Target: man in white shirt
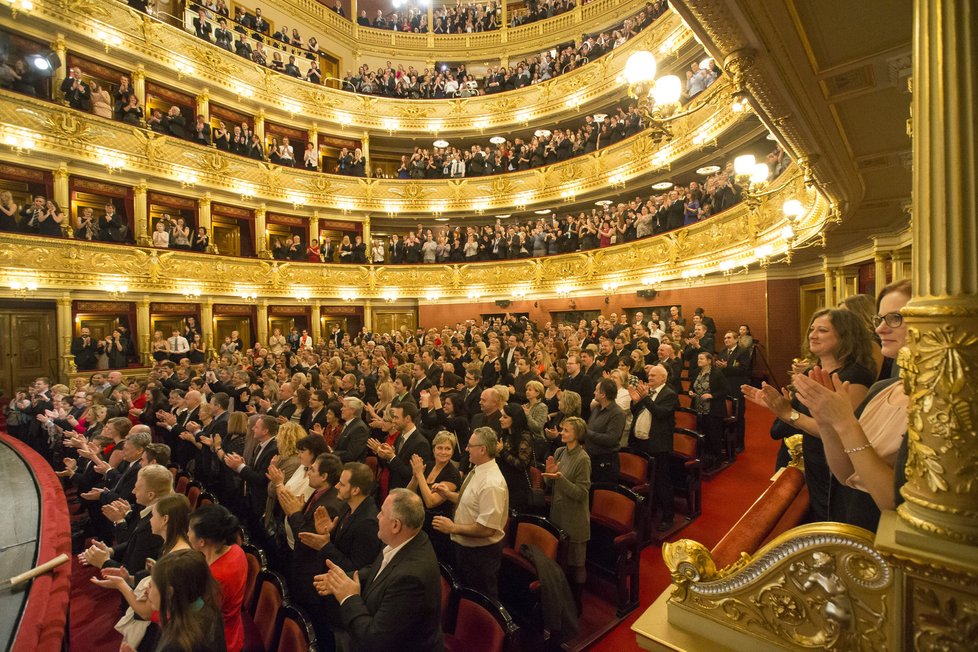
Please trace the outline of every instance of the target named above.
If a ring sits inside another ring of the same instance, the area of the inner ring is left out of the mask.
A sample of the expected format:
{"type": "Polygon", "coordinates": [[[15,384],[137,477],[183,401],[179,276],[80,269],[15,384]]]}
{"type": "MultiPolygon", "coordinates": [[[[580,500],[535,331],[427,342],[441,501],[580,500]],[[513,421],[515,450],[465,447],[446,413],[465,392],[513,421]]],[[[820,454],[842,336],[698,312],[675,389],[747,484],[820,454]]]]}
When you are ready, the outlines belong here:
{"type": "Polygon", "coordinates": [[[170,358],[174,363],[178,364],[182,358],[186,357],[190,350],[188,340],[180,334],[178,330],[174,329],[171,336],[167,341],[167,349],[170,358]]]}
{"type": "Polygon", "coordinates": [[[457,494],[441,483],[435,484],[431,489],[457,505],[453,520],[440,515],[433,518],[433,527],[438,531],[450,535],[455,544],[458,570],[462,584],[478,590],[495,599],[498,597],[498,578],[501,562],[504,534],[509,508],[509,498],[507,484],[495,460],[498,448],[498,442],[495,431],[488,427],[478,427],[473,432],[466,447],[472,467],[457,494]]]}

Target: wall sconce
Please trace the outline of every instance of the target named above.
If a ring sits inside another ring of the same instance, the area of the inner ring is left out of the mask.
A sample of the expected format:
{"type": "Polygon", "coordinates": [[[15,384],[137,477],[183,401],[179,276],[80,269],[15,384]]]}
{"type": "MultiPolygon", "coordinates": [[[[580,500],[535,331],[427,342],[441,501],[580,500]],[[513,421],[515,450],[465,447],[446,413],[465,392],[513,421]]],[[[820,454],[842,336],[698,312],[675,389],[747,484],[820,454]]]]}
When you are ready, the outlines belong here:
{"type": "Polygon", "coordinates": [[[477,300],[481,298],[482,294],[481,289],[477,288],[470,288],[467,294],[467,298],[471,300],[477,300]]]}
{"type": "Polygon", "coordinates": [[[354,203],[350,200],[341,200],[338,202],[338,206],[343,213],[344,214],[349,214],[354,208],[354,203]]]}
{"type": "Polygon", "coordinates": [[[390,216],[394,216],[398,214],[399,210],[399,206],[396,202],[388,201],[384,203],[386,213],[390,216]]]}
{"type": "Polygon", "coordinates": [[[174,67],[177,71],[178,75],[178,80],[182,80],[184,76],[193,76],[196,72],[195,67],[190,63],[181,59],[175,62],[174,67]]]}
{"type": "Polygon", "coordinates": [[[515,300],[521,300],[525,299],[528,293],[525,288],[518,288],[513,290],[512,295],[515,300]]]}
{"type": "Polygon", "coordinates": [[[570,295],[571,291],[570,287],[562,284],[563,285],[558,285],[555,289],[556,294],[561,297],[566,297],[570,295]]]}
{"type": "Polygon", "coordinates": [[[702,279],[706,274],[706,272],[702,270],[684,270],[681,274],[681,276],[688,286],[692,286],[698,279],[702,279]]]}
{"type": "Polygon", "coordinates": [[[471,208],[472,211],[479,215],[482,215],[488,207],[488,201],[484,200],[477,200],[472,203],[471,208]]]}
{"type": "Polygon", "coordinates": [[[98,149],[98,159],[101,164],[104,165],[108,173],[112,174],[126,166],[126,161],[127,161],[124,155],[105,149],[98,149]]]}
{"type": "Polygon", "coordinates": [[[107,292],[112,299],[121,299],[128,291],[128,285],[123,283],[118,283],[116,284],[108,284],[103,286],[103,290],[107,292]]]}
{"type": "MultiPolygon", "coordinates": [[[[443,125],[442,121],[438,120],[434,120],[428,123],[428,127],[429,131],[431,131],[433,135],[437,136],[442,129],[443,125]]],[[[445,146],[434,145],[437,147],[447,147],[447,142],[445,146]]]]}
{"type": "Polygon", "coordinates": [[[297,301],[301,303],[305,303],[309,301],[311,296],[310,292],[306,289],[300,289],[295,292],[294,297],[297,301]]]}
{"type": "Polygon", "coordinates": [[[383,122],[384,127],[388,132],[389,135],[393,135],[394,131],[398,130],[400,126],[398,120],[394,118],[386,118],[383,122]]]}
{"type": "Polygon", "coordinates": [[[18,155],[31,152],[34,148],[36,144],[36,140],[35,136],[31,131],[24,129],[19,130],[7,129],[3,135],[3,143],[11,148],[14,153],[18,155]]]}
{"type": "Polygon", "coordinates": [[[439,299],[441,295],[439,290],[434,289],[429,289],[425,295],[425,299],[429,301],[435,301],[439,299]]]}
{"type": "Polygon", "coordinates": [[[194,187],[199,179],[197,173],[188,169],[182,169],[177,172],[176,177],[183,189],[194,187]]]}
{"type": "Polygon", "coordinates": [[[239,82],[234,82],[234,91],[236,94],[239,101],[243,99],[251,99],[254,95],[254,91],[250,88],[239,82]]]}
{"type": "Polygon", "coordinates": [[[17,281],[10,281],[10,287],[18,298],[25,298],[37,290],[38,286],[36,282],[30,281],[24,283],[17,281]]]}
{"type": "Polygon", "coordinates": [[[761,267],[766,268],[770,263],[770,256],[774,253],[774,249],[773,245],[767,244],[755,248],[754,253],[754,257],[758,260],[761,267]]]}
{"type": "Polygon", "coordinates": [[[354,301],[358,298],[356,292],[352,289],[343,289],[340,294],[340,298],[345,302],[349,303],[354,301]]]}
{"type": "Polygon", "coordinates": [[[528,125],[529,121],[531,120],[532,116],[531,112],[527,111],[521,111],[516,114],[515,118],[517,122],[524,126],[528,125]]]}
{"type": "Polygon", "coordinates": [[[473,122],[473,128],[480,130],[480,132],[485,130],[488,126],[489,122],[487,119],[480,119],[473,122]]]}
{"type": "Polygon", "coordinates": [[[13,18],[16,19],[19,12],[31,12],[34,8],[33,0],[5,0],[10,6],[13,18]]]}
{"type": "Polygon", "coordinates": [[[621,285],[616,281],[611,281],[603,284],[602,287],[603,291],[607,294],[614,294],[618,289],[621,285]]]}
{"type": "Polygon", "coordinates": [[[434,202],[429,206],[430,212],[434,215],[440,215],[445,212],[446,208],[446,203],[442,201],[443,202],[434,202]]]}
{"type": "Polygon", "coordinates": [[[524,210],[532,198],[532,194],[528,192],[517,194],[514,200],[515,202],[515,207],[519,210],[524,210]]]}
{"type": "Polygon", "coordinates": [[[293,209],[297,210],[301,207],[306,205],[307,202],[306,197],[298,193],[290,193],[288,196],[288,202],[292,204],[293,209]]]}
{"type": "Polygon", "coordinates": [[[122,43],[122,38],[117,34],[100,29],[96,31],[95,38],[104,45],[105,53],[109,52],[110,47],[119,47],[122,43]]]}
{"type": "Polygon", "coordinates": [[[285,110],[289,113],[290,118],[294,118],[296,114],[301,111],[301,106],[296,102],[288,100],[284,102],[284,106],[285,110]]]}
{"type": "Polygon", "coordinates": [[[389,303],[393,303],[397,301],[399,297],[399,294],[396,288],[389,288],[385,289],[382,295],[383,300],[389,303]]]}
{"type": "Polygon", "coordinates": [[[200,298],[201,294],[199,288],[188,287],[183,290],[182,294],[185,298],[195,300],[200,298]]]}
{"type": "Polygon", "coordinates": [[[610,186],[614,189],[621,189],[625,187],[625,178],[623,174],[619,173],[615,173],[610,175],[608,180],[610,186]]]}
{"type": "Polygon", "coordinates": [[[350,126],[352,123],[352,118],[349,114],[337,112],[336,117],[336,121],[344,128],[350,126]]]}
{"type": "Polygon", "coordinates": [[[249,183],[241,182],[236,185],[235,190],[240,196],[242,201],[249,201],[254,199],[255,191],[256,190],[254,185],[249,183]]]}
{"type": "Polygon", "coordinates": [[[257,300],[258,296],[256,292],[252,290],[240,290],[237,295],[241,300],[251,303],[255,302],[257,300]]]}
{"type": "Polygon", "coordinates": [[[561,192],[561,198],[565,203],[569,203],[574,201],[576,197],[576,189],[572,188],[568,188],[561,192]]]}

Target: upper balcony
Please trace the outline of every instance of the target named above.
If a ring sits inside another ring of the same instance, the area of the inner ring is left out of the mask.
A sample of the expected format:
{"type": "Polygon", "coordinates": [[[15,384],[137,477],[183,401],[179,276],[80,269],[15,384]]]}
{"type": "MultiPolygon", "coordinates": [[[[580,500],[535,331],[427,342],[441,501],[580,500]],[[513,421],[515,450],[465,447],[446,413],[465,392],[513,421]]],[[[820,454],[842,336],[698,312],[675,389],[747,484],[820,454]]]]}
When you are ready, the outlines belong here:
{"type": "Polygon", "coordinates": [[[0,24],[47,43],[56,30],[64,36],[54,41],[56,49],[69,41],[73,49],[90,58],[132,66],[134,57],[143,76],[176,80],[188,91],[207,94],[252,113],[262,110],[285,113],[326,131],[357,136],[370,131],[401,134],[405,136],[502,131],[537,122],[548,124],[593,105],[606,104],[623,93],[618,79],[631,52],[648,49],[665,57],[675,56],[694,39],[677,15],[669,11],[639,35],[592,63],[545,82],[500,94],[445,100],[405,100],[361,95],[307,82],[253,63],[189,33],[114,2],[95,4],[86,16],[72,10],[68,4],[50,0],[40,0],[29,15],[20,15],[14,22],[0,16],[0,24]]]}
{"type": "Polygon", "coordinates": [[[501,54],[512,55],[549,49],[559,43],[573,41],[584,32],[598,30],[615,24],[639,11],[647,4],[646,0],[593,0],[585,4],[579,1],[574,10],[548,19],[516,27],[503,26],[496,30],[461,34],[410,33],[359,26],[355,21],[340,16],[329,7],[315,0],[265,0],[262,4],[284,15],[290,16],[335,42],[363,55],[411,57],[423,61],[445,60],[454,61],[480,61],[498,58],[501,54]]]}

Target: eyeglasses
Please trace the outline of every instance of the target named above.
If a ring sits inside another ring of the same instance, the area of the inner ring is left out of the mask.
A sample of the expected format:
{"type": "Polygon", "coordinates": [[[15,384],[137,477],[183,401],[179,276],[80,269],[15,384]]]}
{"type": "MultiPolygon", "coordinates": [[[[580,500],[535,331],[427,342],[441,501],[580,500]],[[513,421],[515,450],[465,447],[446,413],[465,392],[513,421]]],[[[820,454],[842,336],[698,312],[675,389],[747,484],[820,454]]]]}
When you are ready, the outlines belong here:
{"type": "Polygon", "coordinates": [[[468,443],[466,447],[466,450],[478,447],[485,447],[485,444],[476,444],[468,443]]]}
{"type": "Polygon", "coordinates": [[[889,328],[897,328],[901,326],[903,322],[903,316],[898,312],[892,312],[884,315],[875,315],[873,318],[874,327],[878,328],[881,323],[885,323],[889,328]]]}

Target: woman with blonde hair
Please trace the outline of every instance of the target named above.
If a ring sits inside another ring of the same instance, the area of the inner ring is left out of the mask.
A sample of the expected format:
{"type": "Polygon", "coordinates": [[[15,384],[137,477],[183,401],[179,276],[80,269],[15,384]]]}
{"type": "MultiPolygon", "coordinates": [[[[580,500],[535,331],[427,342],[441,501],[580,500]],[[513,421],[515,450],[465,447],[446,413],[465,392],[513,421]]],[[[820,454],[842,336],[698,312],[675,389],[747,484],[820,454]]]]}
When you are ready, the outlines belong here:
{"type": "Polygon", "coordinates": [[[19,230],[18,227],[17,216],[19,212],[19,205],[14,202],[11,192],[4,191],[0,193],[0,231],[6,231],[11,232],[19,230]]]}
{"type": "MultiPolygon", "coordinates": [[[[300,463],[297,442],[308,435],[300,425],[290,421],[280,425],[275,439],[277,444],[278,452],[272,459],[271,464],[280,471],[282,477],[291,478],[298,468],[300,463]]],[[[278,503],[276,484],[274,480],[269,480],[264,520],[264,527],[270,539],[274,539],[280,544],[285,544],[284,515],[278,503]]],[[[274,477],[278,477],[279,473],[274,473],[274,477]]]]}
{"type": "Polygon", "coordinates": [[[527,425],[532,441],[536,459],[541,460],[546,458],[548,444],[543,431],[549,417],[547,405],[544,401],[544,387],[541,381],[531,380],[526,383],[525,390],[527,401],[523,406],[527,419],[527,425]]]}

